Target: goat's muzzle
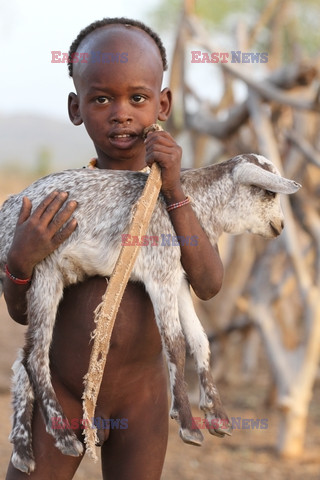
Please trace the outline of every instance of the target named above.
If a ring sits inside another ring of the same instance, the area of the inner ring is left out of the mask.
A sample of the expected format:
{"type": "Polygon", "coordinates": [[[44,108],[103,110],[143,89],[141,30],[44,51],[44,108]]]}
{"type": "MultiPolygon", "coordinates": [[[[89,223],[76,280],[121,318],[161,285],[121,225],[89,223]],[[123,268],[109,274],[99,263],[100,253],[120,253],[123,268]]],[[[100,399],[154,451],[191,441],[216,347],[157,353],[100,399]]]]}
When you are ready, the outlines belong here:
{"type": "Polygon", "coordinates": [[[281,233],[284,227],[284,221],[282,220],[277,221],[279,222],[271,221],[270,222],[270,226],[273,233],[275,237],[279,236],[281,233]]]}

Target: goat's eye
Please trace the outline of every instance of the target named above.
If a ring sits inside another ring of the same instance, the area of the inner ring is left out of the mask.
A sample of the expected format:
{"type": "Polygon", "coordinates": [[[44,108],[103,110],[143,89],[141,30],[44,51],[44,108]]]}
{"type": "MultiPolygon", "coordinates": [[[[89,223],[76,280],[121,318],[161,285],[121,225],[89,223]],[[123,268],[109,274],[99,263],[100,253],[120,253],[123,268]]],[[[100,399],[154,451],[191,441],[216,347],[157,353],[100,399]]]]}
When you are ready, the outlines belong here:
{"type": "Polygon", "coordinates": [[[275,192],[269,190],[265,190],[266,195],[270,197],[275,198],[276,194],[275,192]]]}
{"type": "Polygon", "coordinates": [[[260,194],[264,191],[259,187],[254,185],[250,185],[251,194],[254,195],[262,195],[260,194]]]}

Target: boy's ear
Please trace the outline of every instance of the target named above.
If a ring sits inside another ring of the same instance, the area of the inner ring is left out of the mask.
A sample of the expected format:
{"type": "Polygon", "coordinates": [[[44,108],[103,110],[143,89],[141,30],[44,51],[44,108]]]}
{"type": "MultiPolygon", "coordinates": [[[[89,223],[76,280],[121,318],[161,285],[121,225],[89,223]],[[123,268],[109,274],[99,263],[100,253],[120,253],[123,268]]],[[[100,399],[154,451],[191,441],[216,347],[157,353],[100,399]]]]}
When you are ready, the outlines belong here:
{"type": "Polygon", "coordinates": [[[83,122],[82,117],[81,119],[79,104],[78,97],[75,93],[71,92],[68,97],[68,109],[69,117],[72,123],[77,126],[82,124],[83,122]]]}
{"type": "Polygon", "coordinates": [[[172,105],[172,94],[170,89],[166,88],[161,91],[160,96],[160,109],[158,115],[158,120],[161,121],[166,121],[168,118],[170,114],[172,105]]]}

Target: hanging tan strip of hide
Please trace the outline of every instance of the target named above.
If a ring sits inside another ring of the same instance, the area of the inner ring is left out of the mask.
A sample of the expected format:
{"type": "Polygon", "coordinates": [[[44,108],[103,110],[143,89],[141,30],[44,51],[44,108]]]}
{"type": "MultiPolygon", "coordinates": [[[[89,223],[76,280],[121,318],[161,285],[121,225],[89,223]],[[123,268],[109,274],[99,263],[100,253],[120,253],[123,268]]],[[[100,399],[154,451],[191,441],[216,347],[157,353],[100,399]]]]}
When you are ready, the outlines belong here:
{"type": "MultiPolygon", "coordinates": [[[[93,343],[88,370],[84,378],[83,410],[86,451],[91,455],[93,459],[97,460],[95,446],[98,442],[97,429],[94,424],[95,408],[102,380],[114,324],[119,307],[127,284],[140,248],[137,244],[133,246],[122,246],[120,253],[101,303],[95,310],[95,319],[96,327],[92,335],[93,343]]],[[[152,167],[141,196],[134,207],[132,220],[129,229],[129,235],[141,238],[147,232],[149,224],[161,187],[161,173],[160,168],[155,161],[152,167]]],[[[155,124],[144,130],[145,137],[149,132],[163,129],[155,124]]]]}

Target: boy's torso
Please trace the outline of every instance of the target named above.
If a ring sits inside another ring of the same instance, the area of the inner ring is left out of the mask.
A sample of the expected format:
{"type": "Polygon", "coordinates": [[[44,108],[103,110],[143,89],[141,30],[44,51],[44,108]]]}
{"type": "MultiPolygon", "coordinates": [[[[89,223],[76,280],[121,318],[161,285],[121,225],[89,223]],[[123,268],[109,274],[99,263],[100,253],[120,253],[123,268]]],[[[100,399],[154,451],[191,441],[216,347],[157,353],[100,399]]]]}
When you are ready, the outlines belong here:
{"type": "MultiPolygon", "coordinates": [[[[103,404],[110,413],[122,404],[133,400],[132,396],[139,395],[139,391],[135,392],[135,382],[141,389],[141,381],[143,377],[149,380],[158,375],[163,375],[163,362],[161,340],[154,316],[152,304],[142,284],[129,282],[120,307],[112,335],[110,347],[99,397],[98,403],[103,404]]],[[[83,390],[83,377],[87,372],[92,344],[90,336],[95,327],[93,312],[100,302],[107,285],[106,280],[100,277],[93,277],[80,284],[71,287],[66,290],[58,312],[50,354],[51,369],[52,373],[68,390],[73,396],[81,401],[83,390]]]]}

